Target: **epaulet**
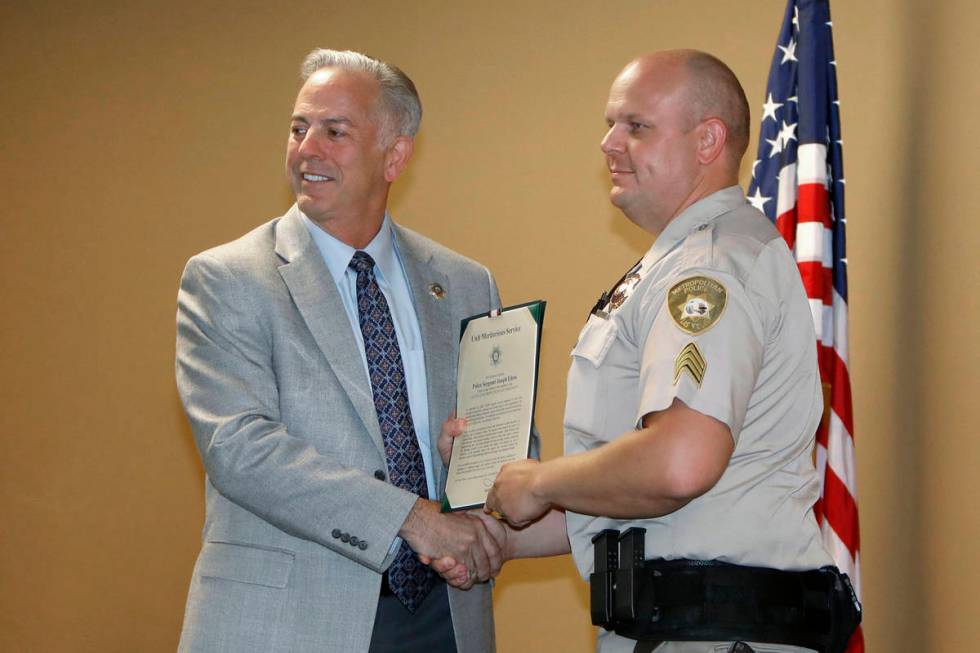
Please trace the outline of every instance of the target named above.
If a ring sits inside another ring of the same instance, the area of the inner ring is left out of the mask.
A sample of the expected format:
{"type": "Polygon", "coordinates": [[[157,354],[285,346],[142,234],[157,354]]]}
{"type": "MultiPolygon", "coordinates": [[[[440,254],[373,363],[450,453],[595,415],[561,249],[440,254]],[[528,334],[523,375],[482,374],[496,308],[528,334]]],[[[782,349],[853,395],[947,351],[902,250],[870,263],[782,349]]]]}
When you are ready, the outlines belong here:
{"type": "Polygon", "coordinates": [[[685,239],[682,246],[682,264],[684,268],[706,268],[711,267],[713,258],[713,223],[709,222],[696,227],[685,239]]]}

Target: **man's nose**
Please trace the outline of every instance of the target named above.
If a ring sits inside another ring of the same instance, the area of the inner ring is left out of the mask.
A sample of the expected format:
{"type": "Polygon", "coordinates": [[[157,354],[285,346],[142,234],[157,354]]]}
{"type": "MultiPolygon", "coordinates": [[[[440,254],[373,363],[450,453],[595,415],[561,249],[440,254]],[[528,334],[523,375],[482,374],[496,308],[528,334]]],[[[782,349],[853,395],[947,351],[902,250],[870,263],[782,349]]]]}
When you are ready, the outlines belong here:
{"type": "Polygon", "coordinates": [[[306,133],[299,146],[298,151],[303,157],[316,159],[323,158],[324,154],[324,150],[322,140],[314,128],[310,128],[306,133]]]}
{"type": "Polygon", "coordinates": [[[607,155],[614,152],[619,152],[623,151],[621,134],[616,125],[612,125],[603,138],[600,143],[600,148],[603,153],[607,155]]]}

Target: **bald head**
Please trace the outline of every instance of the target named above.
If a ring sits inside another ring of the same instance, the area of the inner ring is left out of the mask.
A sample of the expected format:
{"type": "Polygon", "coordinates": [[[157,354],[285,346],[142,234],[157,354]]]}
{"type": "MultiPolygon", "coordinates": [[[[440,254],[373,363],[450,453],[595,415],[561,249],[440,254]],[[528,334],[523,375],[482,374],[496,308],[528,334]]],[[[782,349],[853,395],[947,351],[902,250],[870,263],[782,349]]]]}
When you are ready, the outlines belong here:
{"type": "Polygon", "coordinates": [[[750,109],[743,89],[733,71],[725,64],[714,56],[700,51],[689,50],[684,52],[687,56],[686,65],[690,75],[691,84],[689,90],[693,107],[696,111],[698,122],[714,115],[722,120],[728,128],[728,145],[736,163],[740,160],[747,148],[749,140],[750,109]]]}
{"type": "Polygon", "coordinates": [[[658,233],[684,209],[700,199],[738,182],[738,167],[748,143],[748,106],[742,89],[731,70],[716,58],[695,50],[673,50],[646,55],[629,63],[613,82],[606,108],[606,119],[609,129],[601,144],[611,175],[612,187],[609,199],[632,220],[652,233],[658,233]]]}
{"type": "Polygon", "coordinates": [[[717,118],[723,122],[727,131],[727,159],[736,169],[748,146],[749,138],[750,109],[743,88],[730,68],[720,60],[705,52],[689,49],[680,49],[652,53],[638,58],[626,67],[636,67],[637,74],[644,75],[663,76],[667,72],[679,74],[685,95],[691,127],[709,118],[717,118]]]}

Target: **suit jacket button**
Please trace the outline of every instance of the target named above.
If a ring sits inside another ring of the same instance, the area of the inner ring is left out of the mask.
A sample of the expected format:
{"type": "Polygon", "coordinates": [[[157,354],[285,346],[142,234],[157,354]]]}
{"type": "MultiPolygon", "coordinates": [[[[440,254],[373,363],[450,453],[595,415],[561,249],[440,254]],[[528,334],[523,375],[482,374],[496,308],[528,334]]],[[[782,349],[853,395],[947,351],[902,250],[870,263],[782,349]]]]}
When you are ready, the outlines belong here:
{"type": "Polygon", "coordinates": [[[384,471],[380,469],[374,471],[374,477],[378,480],[384,481],[386,478],[384,471]]]}
{"type": "Polygon", "coordinates": [[[345,532],[340,535],[341,542],[348,543],[350,540],[350,535],[345,532]]]}
{"type": "Polygon", "coordinates": [[[341,530],[334,528],[331,533],[332,537],[336,539],[341,537],[341,530]]]}
{"type": "Polygon", "coordinates": [[[361,540],[358,545],[358,548],[363,551],[367,549],[369,544],[365,541],[361,540]]]}
{"type": "Polygon", "coordinates": [[[355,536],[351,536],[349,542],[352,546],[356,547],[357,546],[359,542],[359,538],[355,536]]]}

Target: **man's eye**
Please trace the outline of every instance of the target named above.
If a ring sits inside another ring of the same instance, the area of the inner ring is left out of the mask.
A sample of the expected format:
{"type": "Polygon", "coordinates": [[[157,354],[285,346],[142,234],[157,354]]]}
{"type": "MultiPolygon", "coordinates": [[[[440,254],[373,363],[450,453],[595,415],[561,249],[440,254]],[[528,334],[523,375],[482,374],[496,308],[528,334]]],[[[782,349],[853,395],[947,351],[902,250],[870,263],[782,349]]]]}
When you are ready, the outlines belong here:
{"type": "Polygon", "coordinates": [[[339,138],[344,136],[346,133],[341,130],[333,128],[328,129],[328,135],[332,138],[339,138]]]}
{"type": "Polygon", "coordinates": [[[291,133],[295,136],[304,136],[307,130],[305,126],[292,126],[291,129],[291,133]]]}
{"type": "Polygon", "coordinates": [[[629,126],[629,130],[630,132],[634,132],[638,131],[645,126],[641,123],[635,122],[631,122],[627,125],[629,126]]]}

